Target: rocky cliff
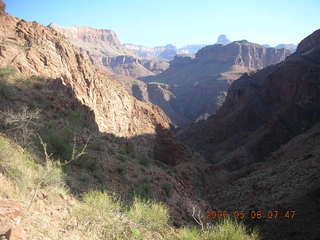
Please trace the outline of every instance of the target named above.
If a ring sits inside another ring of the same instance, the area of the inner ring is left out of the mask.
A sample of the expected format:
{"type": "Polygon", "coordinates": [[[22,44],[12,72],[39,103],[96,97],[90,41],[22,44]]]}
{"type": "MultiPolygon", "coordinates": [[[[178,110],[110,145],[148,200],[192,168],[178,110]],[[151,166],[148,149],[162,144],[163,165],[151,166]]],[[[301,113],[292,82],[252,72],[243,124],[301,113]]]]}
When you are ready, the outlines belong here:
{"type": "Polygon", "coordinates": [[[297,51],[283,62],[266,68],[255,73],[245,74],[239,79],[233,82],[223,105],[217,113],[206,121],[200,122],[181,134],[181,138],[188,142],[196,149],[202,151],[213,164],[207,172],[208,190],[211,194],[211,204],[214,209],[242,209],[248,211],[255,209],[261,209],[265,213],[271,209],[278,209],[282,211],[290,209],[301,213],[292,221],[279,220],[274,222],[263,219],[261,223],[268,239],[316,239],[319,233],[319,225],[315,219],[319,218],[319,189],[320,179],[319,175],[320,165],[318,160],[319,146],[320,100],[320,46],[320,29],[303,40],[299,45],[297,51]]]}
{"type": "Polygon", "coordinates": [[[65,85],[73,90],[80,101],[94,111],[96,120],[101,131],[110,133],[120,136],[130,137],[138,135],[155,133],[155,126],[159,124],[168,127],[168,122],[165,116],[160,109],[152,105],[143,103],[133,98],[115,81],[97,72],[85,54],[71,44],[60,34],[52,29],[44,27],[35,22],[27,22],[23,20],[5,15],[1,17],[1,32],[0,63],[2,66],[9,65],[15,65],[23,75],[39,75],[55,79],[59,79],[65,85]]]}
{"type": "MultiPolygon", "coordinates": [[[[199,50],[195,57],[181,56],[176,56],[170,63],[170,68],[158,75],[144,78],[140,78],[147,82],[159,82],[171,85],[170,90],[175,97],[169,103],[176,113],[187,119],[191,122],[197,119],[205,117],[214,113],[222,104],[227,91],[232,81],[240,77],[243,73],[257,70],[282,61],[291,53],[285,49],[268,48],[243,40],[245,41],[237,41],[224,46],[219,44],[207,46],[199,50]]],[[[172,111],[164,109],[168,116],[172,117],[172,111]]],[[[173,120],[174,123],[181,125],[181,122],[173,120]]]]}
{"type": "Polygon", "coordinates": [[[103,53],[108,56],[131,55],[133,55],[133,53],[126,49],[121,43],[115,32],[107,29],[97,29],[90,27],[77,26],[63,27],[53,23],[52,23],[47,26],[59,32],[66,36],[74,45],[89,50],[93,53],[103,53]]]}
{"type": "MultiPolygon", "coordinates": [[[[6,15],[0,15],[0,103],[0,130],[8,138],[12,138],[35,149],[39,148],[38,135],[42,138],[53,157],[69,164],[63,170],[67,180],[63,182],[76,194],[99,189],[117,192],[126,199],[133,198],[133,193],[167,203],[172,217],[172,223],[179,226],[184,223],[192,221],[191,212],[192,206],[202,207],[204,204],[198,193],[201,176],[198,169],[200,156],[195,163],[193,155],[181,144],[177,143],[170,129],[170,121],[159,107],[139,101],[130,95],[118,81],[96,70],[87,55],[68,41],[66,37],[53,29],[45,27],[35,22],[30,22],[6,15]],[[8,118],[18,116],[18,121],[24,121],[26,115],[31,118],[27,121],[27,133],[18,128],[11,128],[8,118]],[[85,155],[76,161],[68,162],[74,155],[73,149],[79,149],[85,145],[85,155]]],[[[142,92],[135,91],[142,98],[149,97],[142,92]]],[[[32,232],[35,228],[31,227],[27,229],[32,238],[32,232]]],[[[38,161],[42,163],[44,157],[40,153],[38,161]]],[[[202,165],[206,165],[202,158],[202,165]]]]}
{"type": "Polygon", "coordinates": [[[94,65],[105,71],[109,74],[117,74],[132,77],[134,78],[151,75],[158,73],[166,69],[167,65],[165,61],[155,60],[151,63],[147,64],[153,60],[146,59],[142,61],[134,52],[122,45],[116,34],[113,31],[105,29],[97,29],[89,27],[76,26],[66,27],[62,27],[56,24],[51,24],[47,27],[54,29],[62,34],[76,46],[80,48],[84,54],[87,54],[94,65]],[[151,66],[157,65],[156,69],[151,66]]]}

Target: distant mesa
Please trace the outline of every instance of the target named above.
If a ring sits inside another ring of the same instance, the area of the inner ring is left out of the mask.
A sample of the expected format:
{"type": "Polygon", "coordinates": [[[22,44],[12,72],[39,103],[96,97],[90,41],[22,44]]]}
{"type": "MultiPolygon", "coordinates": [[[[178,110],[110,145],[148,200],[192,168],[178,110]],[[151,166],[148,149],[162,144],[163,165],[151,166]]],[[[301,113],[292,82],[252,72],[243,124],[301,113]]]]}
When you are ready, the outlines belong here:
{"type": "Polygon", "coordinates": [[[168,85],[164,90],[163,85],[153,86],[149,89],[149,98],[151,102],[161,107],[174,124],[182,127],[198,119],[202,119],[209,115],[213,114],[219,109],[223,102],[231,82],[237,79],[244,73],[251,72],[282,61],[291,53],[285,49],[266,48],[258,44],[252,43],[245,40],[241,40],[225,45],[219,44],[209,45],[197,51],[194,57],[183,55],[176,56],[170,62],[169,68],[157,75],[140,78],[148,84],[156,82],[168,85]]]}
{"type": "Polygon", "coordinates": [[[274,47],[278,49],[282,48],[290,50],[292,53],[296,51],[297,45],[293,44],[279,44],[276,46],[274,47]]]}
{"type": "Polygon", "coordinates": [[[220,34],[222,35],[219,35],[217,40],[217,44],[220,44],[225,45],[230,43],[231,42],[227,37],[225,34],[220,34]]]}

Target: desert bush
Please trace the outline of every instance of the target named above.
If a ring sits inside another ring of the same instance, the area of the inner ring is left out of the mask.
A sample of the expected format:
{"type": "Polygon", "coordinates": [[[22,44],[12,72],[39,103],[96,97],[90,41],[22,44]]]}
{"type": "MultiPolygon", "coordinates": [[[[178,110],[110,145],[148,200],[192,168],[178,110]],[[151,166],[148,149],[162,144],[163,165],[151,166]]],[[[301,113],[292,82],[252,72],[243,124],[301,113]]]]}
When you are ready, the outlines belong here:
{"type": "Polygon", "coordinates": [[[42,137],[46,140],[44,141],[48,143],[48,148],[50,153],[51,152],[55,154],[55,155],[63,159],[63,160],[67,160],[71,159],[72,155],[73,148],[72,147],[66,138],[56,133],[58,132],[53,130],[54,129],[49,129],[46,135],[42,137]]]}
{"type": "Polygon", "coordinates": [[[116,169],[116,171],[120,174],[124,175],[127,174],[128,170],[127,165],[126,164],[123,164],[119,165],[116,169]]]}
{"type": "Polygon", "coordinates": [[[161,232],[159,233],[165,232],[168,228],[169,213],[167,208],[164,204],[155,202],[137,197],[135,197],[132,205],[128,212],[128,216],[134,221],[144,225],[154,231],[161,232]]]}
{"type": "Polygon", "coordinates": [[[5,80],[9,77],[13,76],[17,73],[17,69],[13,66],[3,66],[5,67],[0,67],[0,80],[5,80]]]}
{"type": "Polygon", "coordinates": [[[98,191],[93,191],[88,193],[83,196],[83,201],[74,208],[72,215],[76,218],[78,229],[91,239],[121,239],[121,237],[126,228],[118,224],[116,217],[117,213],[119,213],[121,209],[121,205],[119,201],[116,196],[106,192],[98,191]]]}
{"type": "Polygon", "coordinates": [[[259,240],[260,238],[258,232],[255,230],[250,231],[246,228],[244,224],[234,221],[231,219],[225,219],[219,223],[215,225],[210,226],[202,230],[199,228],[184,228],[177,232],[177,238],[180,240],[259,240]]]}
{"type": "Polygon", "coordinates": [[[149,199],[152,198],[153,192],[153,190],[150,184],[149,185],[149,181],[144,180],[144,182],[136,186],[134,190],[134,193],[141,198],[145,199],[149,199]]]}
{"type": "Polygon", "coordinates": [[[3,128],[15,138],[17,142],[21,144],[24,148],[31,144],[31,140],[35,135],[36,130],[39,124],[38,120],[40,117],[40,109],[30,109],[26,106],[24,106],[21,111],[16,112],[11,110],[4,111],[0,111],[0,122],[3,128]]]}
{"type": "Polygon", "coordinates": [[[149,167],[151,163],[150,159],[143,155],[142,154],[139,158],[139,163],[144,166],[147,167],[149,167]]]}
{"type": "Polygon", "coordinates": [[[161,183],[163,184],[161,185],[167,196],[168,197],[170,197],[172,192],[172,185],[166,182],[165,183],[161,183]]]}
{"type": "Polygon", "coordinates": [[[87,169],[88,170],[93,171],[97,170],[97,160],[94,159],[89,157],[84,157],[80,158],[77,162],[77,165],[83,169],[87,169]]]}
{"type": "Polygon", "coordinates": [[[200,229],[194,227],[192,228],[183,228],[179,230],[177,235],[177,239],[182,240],[200,240],[201,238],[201,233],[200,229]]]}
{"type": "Polygon", "coordinates": [[[36,161],[34,156],[15,145],[11,143],[6,139],[0,136],[0,171],[9,178],[13,180],[17,185],[21,191],[30,191],[30,189],[35,189],[38,187],[44,188],[50,186],[64,186],[64,175],[59,163],[48,160],[45,165],[41,165],[36,161]]]}

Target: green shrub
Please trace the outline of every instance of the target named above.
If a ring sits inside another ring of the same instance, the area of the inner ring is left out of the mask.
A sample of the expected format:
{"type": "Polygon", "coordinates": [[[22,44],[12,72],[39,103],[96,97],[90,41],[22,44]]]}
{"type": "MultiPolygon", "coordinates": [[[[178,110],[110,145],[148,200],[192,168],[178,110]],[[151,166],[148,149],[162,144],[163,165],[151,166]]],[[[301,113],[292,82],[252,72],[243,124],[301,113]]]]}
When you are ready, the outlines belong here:
{"type": "Polygon", "coordinates": [[[0,79],[5,79],[9,77],[13,76],[17,73],[17,69],[13,66],[3,66],[5,67],[0,67],[0,79]]]}
{"type": "Polygon", "coordinates": [[[154,231],[161,232],[167,231],[168,227],[169,213],[167,207],[161,203],[157,203],[137,197],[135,197],[132,205],[128,212],[129,217],[136,222],[137,222],[149,228],[154,231]]]}
{"type": "Polygon", "coordinates": [[[162,188],[163,188],[168,198],[169,196],[170,198],[172,191],[172,185],[166,182],[162,184],[162,188]]]}
{"type": "Polygon", "coordinates": [[[97,163],[95,159],[87,157],[82,157],[77,161],[77,165],[83,169],[89,170],[91,171],[95,171],[97,168],[97,163]]]}
{"type": "Polygon", "coordinates": [[[140,164],[146,167],[149,167],[151,162],[150,159],[149,159],[145,156],[140,156],[139,161],[140,164]]]}
{"type": "Polygon", "coordinates": [[[53,162],[48,160],[44,166],[37,163],[31,155],[25,151],[24,151],[4,138],[0,136],[0,171],[4,173],[8,177],[12,179],[18,186],[21,191],[30,191],[30,189],[34,189],[38,186],[44,188],[42,187],[55,186],[64,186],[64,180],[65,176],[58,162],[53,162]]]}
{"type": "Polygon", "coordinates": [[[138,185],[137,186],[135,189],[135,194],[140,197],[144,199],[148,199],[152,197],[153,192],[152,188],[149,183],[148,181],[144,181],[144,182],[138,185]]]}
{"type": "Polygon", "coordinates": [[[124,162],[128,160],[129,160],[128,156],[122,154],[118,154],[117,157],[118,159],[124,162]]]}
{"type": "Polygon", "coordinates": [[[203,233],[204,238],[210,240],[208,239],[225,240],[255,240],[259,239],[259,235],[256,231],[252,231],[252,233],[246,233],[248,232],[246,228],[243,224],[234,221],[230,219],[226,219],[220,223],[212,227],[213,228],[203,233]]]}
{"type": "Polygon", "coordinates": [[[184,228],[178,231],[177,238],[180,240],[200,240],[201,238],[201,233],[200,229],[196,228],[184,228]]]}
{"type": "Polygon", "coordinates": [[[72,147],[67,140],[67,139],[57,134],[54,130],[50,129],[49,130],[46,136],[44,136],[45,141],[48,143],[49,151],[57,155],[63,159],[64,160],[70,160],[72,155],[73,148],[72,147]]]}
{"type": "Polygon", "coordinates": [[[258,232],[254,230],[250,232],[242,223],[236,222],[231,219],[226,219],[221,222],[217,224],[202,230],[198,228],[192,228],[190,229],[186,228],[182,229],[178,232],[177,237],[180,240],[259,240],[260,238],[258,232]]]}
{"type": "Polygon", "coordinates": [[[119,174],[124,174],[122,175],[127,174],[127,170],[128,170],[126,165],[121,165],[116,168],[116,169],[119,174]]]}

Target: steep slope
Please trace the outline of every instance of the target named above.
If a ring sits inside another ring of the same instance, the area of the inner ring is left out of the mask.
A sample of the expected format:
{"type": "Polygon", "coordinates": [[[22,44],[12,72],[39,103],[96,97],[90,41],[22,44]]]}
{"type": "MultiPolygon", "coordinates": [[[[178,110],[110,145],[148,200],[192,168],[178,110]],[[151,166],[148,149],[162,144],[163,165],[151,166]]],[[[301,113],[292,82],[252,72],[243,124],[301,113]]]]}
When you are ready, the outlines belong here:
{"type": "Polygon", "coordinates": [[[196,149],[202,151],[213,164],[207,172],[208,191],[211,195],[211,204],[213,209],[244,209],[249,216],[251,210],[262,210],[265,214],[270,210],[279,210],[284,218],[268,220],[264,217],[260,223],[267,239],[316,239],[319,234],[319,199],[320,171],[319,152],[320,94],[320,30],[317,30],[300,43],[295,53],[287,58],[284,62],[271,66],[252,74],[246,74],[232,84],[228,92],[226,100],[220,110],[206,121],[200,122],[181,134],[181,138],[187,142],[196,149]],[[293,220],[285,220],[284,214],[286,210],[295,210],[297,214],[293,220]]]}
{"type": "Polygon", "coordinates": [[[145,60],[142,62],[134,52],[122,45],[116,34],[113,31],[105,29],[97,29],[89,27],[76,26],[66,27],[62,27],[56,24],[51,24],[47,27],[54,29],[62,34],[76,46],[82,49],[82,51],[90,57],[90,59],[94,65],[102,69],[108,73],[113,73],[121,75],[133,77],[134,78],[144,76],[152,75],[166,68],[165,61],[155,60],[148,64],[152,60],[145,60]]]}
{"type": "Polygon", "coordinates": [[[107,29],[97,29],[90,27],[77,26],[63,27],[53,23],[51,23],[47,27],[54,29],[67,37],[67,39],[76,46],[81,46],[81,48],[88,50],[94,55],[104,54],[107,56],[133,55],[133,53],[127,49],[122,45],[115,32],[107,29]]]}
{"type": "Polygon", "coordinates": [[[16,65],[20,72],[26,75],[40,75],[51,78],[58,79],[66,85],[74,90],[78,99],[85,105],[91,108],[95,113],[96,120],[101,131],[116,134],[114,135],[130,137],[141,134],[150,134],[154,133],[155,126],[160,122],[164,127],[168,127],[168,123],[165,116],[155,107],[138,101],[129,96],[117,82],[104,76],[96,71],[85,55],[75,48],[59,34],[56,31],[45,28],[35,22],[31,23],[15,18],[4,15],[1,19],[1,32],[2,42],[0,60],[1,66],[12,65],[16,65]]]}
{"type": "Polygon", "coordinates": [[[131,203],[135,195],[145,198],[164,202],[170,208],[171,224],[178,226],[192,222],[192,206],[203,208],[206,204],[201,198],[201,168],[207,165],[203,158],[195,155],[182,145],[176,142],[170,129],[170,122],[159,107],[139,101],[133,97],[115,80],[96,70],[86,55],[68,41],[63,35],[52,29],[43,26],[35,22],[30,22],[6,15],[0,15],[0,131],[8,138],[13,139],[36,155],[40,164],[46,164],[46,156],[39,142],[40,136],[47,145],[48,155],[61,163],[70,192],[78,196],[89,191],[100,189],[118,193],[126,204],[131,203]]]}
{"type": "MultiPolygon", "coordinates": [[[[165,83],[170,85],[170,89],[175,97],[170,103],[171,107],[176,111],[176,114],[183,116],[191,122],[204,116],[213,114],[221,105],[231,82],[241,76],[241,74],[263,68],[269,65],[277,63],[285,59],[291,53],[284,49],[266,48],[257,44],[250,43],[245,40],[231,43],[227,45],[219,45],[219,44],[207,46],[198,51],[194,58],[185,56],[177,56],[170,63],[170,68],[158,75],[142,78],[141,79],[147,82],[158,82],[165,83]]],[[[165,108],[164,110],[170,118],[170,114],[165,108]]],[[[180,126],[181,122],[174,122],[180,126]]]]}

